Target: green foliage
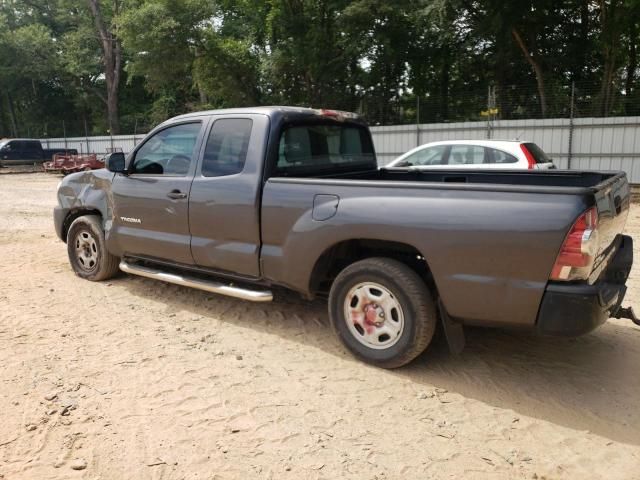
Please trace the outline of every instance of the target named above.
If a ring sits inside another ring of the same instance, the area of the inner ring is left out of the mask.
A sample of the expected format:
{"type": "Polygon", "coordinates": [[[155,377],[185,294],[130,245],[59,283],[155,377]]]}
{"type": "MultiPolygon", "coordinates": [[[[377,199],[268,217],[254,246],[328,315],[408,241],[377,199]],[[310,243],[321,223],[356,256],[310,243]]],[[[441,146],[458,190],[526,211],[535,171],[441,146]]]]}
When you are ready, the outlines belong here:
{"type": "MultiPolygon", "coordinates": [[[[110,33],[123,47],[122,73],[118,90],[121,130],[141,132],[172,115],[198,109],[270,104],[288,104],[357,110],[375,124],[417,120],[419,96],[420,121],[478,120],[486,105],[488,86],[496,86],[499,115],[508,118],[568,115],[572,81],[576,86],[575,111],[580,115],[640,114],[637,49],[640,36],[640,2],[636,0],[518,0],[510,2],[499,0],[148,0],[101,0],[99,5],[110,33]]],[[[0,0],[0,135],[62,135],[63,126],[68,134],[106,134],[106,79],[101,40],[87,0],[0,0]]]]}

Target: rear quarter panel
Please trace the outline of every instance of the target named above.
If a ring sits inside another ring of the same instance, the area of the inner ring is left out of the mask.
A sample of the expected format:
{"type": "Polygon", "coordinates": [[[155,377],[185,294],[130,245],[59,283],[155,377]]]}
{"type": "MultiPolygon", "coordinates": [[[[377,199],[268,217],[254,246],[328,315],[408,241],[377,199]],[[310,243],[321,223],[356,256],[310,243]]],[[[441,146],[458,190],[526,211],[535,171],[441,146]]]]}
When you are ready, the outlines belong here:
{"type": "Polygon", "coordinates": [[[532,326],[555,258],[569,228],[580,213],[586,209],[587,197],[574,194],[475,190],[466,184],[463,188],[414,184],[375,186],[361,182],[342,183],[323,180],[271,179],[265,183],[262,207],[262,274],[271,281],[308,294],[311,274],[316,261],[325,250],[342,241],[352,239],[386,240],[410,244],[423,255],[432,271],[439,294],[449,314],[470,324],[522,326],[532,326]],[[340,199],[336,214],[330,219],[318,222],[312,218],[313,199],[316,194],[337,195],[340,199]]]}

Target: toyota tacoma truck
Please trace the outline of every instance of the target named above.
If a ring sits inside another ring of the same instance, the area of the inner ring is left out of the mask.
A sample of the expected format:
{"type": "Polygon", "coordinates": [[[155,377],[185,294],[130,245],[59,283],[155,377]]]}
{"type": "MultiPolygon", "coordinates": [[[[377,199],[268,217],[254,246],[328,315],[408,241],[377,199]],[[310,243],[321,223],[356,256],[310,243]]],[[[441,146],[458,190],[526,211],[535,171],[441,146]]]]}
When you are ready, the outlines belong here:
{"type": "Polygon", "coordinates": [[[632,238],[622,234],[630,204],[630,190],[625,173],[584,171],[424,171],[378,168],[371,136],[366,124],[352,113],[288,107],[265,107],[197,112],[175,117],[159,125],[127,156],[114,152],[105,159],[106,169],[72,174],[60,182],[54,214],[56,234],[67,244],[70,265],[78,276],[95,282],[123,272],[257,302],[271,301],[273,287],[286,287],[308,298],[327,297],[330,322],[343,344],[358,357],[379,367],[394,368],[407,364],[427,348],[439,323],[452,350],[459,351],[464,344],[464,325],[528,329],[543,334],[573,336],[589,332],[611,317],[635,318],[631,309],[621,307],[633,258],[632,238]]]}

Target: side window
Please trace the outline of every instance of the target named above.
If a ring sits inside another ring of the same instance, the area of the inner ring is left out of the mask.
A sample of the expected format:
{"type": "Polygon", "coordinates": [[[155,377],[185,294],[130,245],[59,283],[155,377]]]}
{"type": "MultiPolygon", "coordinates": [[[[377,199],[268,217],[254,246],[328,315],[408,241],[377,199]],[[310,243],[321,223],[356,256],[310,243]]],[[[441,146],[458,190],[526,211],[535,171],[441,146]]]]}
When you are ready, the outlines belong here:
{"type": "Polygon", "coordinates": [[[517,163],[518,161],[516,157],[503,151],[491,148],[487,148],[488,158],[490,163],[497,164],[504,164],[517,163]]]}
{"type": "Polygon", "coordinates": [[[479,165],[484,163],[485,154],[485,150],[483,147],[471,145],[453,145],[450,150],[449,161],[449,165],[479,165]]]}
{"type": "Polygon", "coordinates": [[[23,142],[25,143],[25,151],[32,152],[37,152],[41,150],[41,146],[40,146],[39,142],[32,141],[23,142]]]}
{"type": "Polygon", "coordinates": [[[214,177],[230,175],[240,173],[243,169],[245,164],[252,127],[252,119],[220,119],[215,121],[207,140],[202,167],[202,175],[206,177],[214,177]]]}
{"type": "Polygon", "coordinates": [[[201,126],[200,122],[172,126],[160,131],[147,140],[136,153],[131,169],[131,174],[159,174],[179,176],[183,176],[188,173],[193,157],[194,149],[201,126]]]}
{"type": "Polygon", "coordinates": [[[404,159],[408,166],[413,166],[442,165],[444,160],[444,156],[447,146],[443,145],[437,145],[439,146],[428,147],[418,151],[404,159]]]}

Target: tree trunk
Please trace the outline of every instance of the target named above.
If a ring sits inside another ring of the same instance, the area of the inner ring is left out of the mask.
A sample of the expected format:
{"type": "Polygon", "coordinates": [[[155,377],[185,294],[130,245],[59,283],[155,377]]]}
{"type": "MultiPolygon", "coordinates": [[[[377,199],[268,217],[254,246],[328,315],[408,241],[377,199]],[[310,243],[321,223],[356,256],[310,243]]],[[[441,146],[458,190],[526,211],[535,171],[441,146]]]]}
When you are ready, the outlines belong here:
{"type": "Polygon", "coordinates": [[[451,54],[449,46],[445,44],[443,54],[441,73],[441,85],[440,92],[441,96],[440,103],[440,120],[444,121],[448,120],[449,112],[448,108],[449,104],[450,71],[451,65],[451,54]]]}
{"type": "Polygon", "coordinates": [[[628,58],[629,58],[626,71],[625,92],[627,100],[627,104],[630,105],[631,96],[635,89],[635,74],[637,67],[637,48],[636,44],[637,34],[637,27],[634,21],[630,26],[629,39],[629,47],[628,58]]]}
{"type": "Polygon", "coordinates": [[[535,73],[540,103],[542,118],[546,117],[547,107],[544,77],[542,68],[540,64],[533,56],[525,44],[518,30],[514,27],[512,30],[512,34],[516,42],[523,53],[524,56],[527,61],[532,67],[535,73]]]}
{"type": "Polygon", "coordinates": [[[620,24],[622,20],[622,16],[620,12],[621,7],[618,0],[611,0],[609,4],[604,0],[599,0],[602,38],[603,69],[600,96],[600,114],[605,117],[609,114],[613,104],[612,100],[613,80],[616,69],[616,53],[620,36],[620,24]]]}
{"type": "Polygon", "coordinates": [[[583,47],[589,45],[590,21],[589,4],[591,0],[582,0],[580,4],[580,16],[579,39],[579,45],[583,46],[577,53],[578,61],[574,62],[575,68],[571,76],[571,80],[574,82],[580,82],[584,76],[584,72],[582,71],[582,67],[587,64],[587,56],[592,53],[590,50],[583,47]]]}
{"type": "Polygon", "coordinates": [[[5,133],[4,120],[5,122],[4,113],[4,107],[2,99],[0,97],[0,138],[5,137],[5,133]]]}
{"type": "Polygon", "coordinates": [[[6,93],[7,102],[9,111],[12,130],[12,137],[18,137],[19,135],[17,126],[17,122],[15,112],[13,100],[8,90],[6,93]]]}
{"type": "MultiPolygon", "coordinates": [[[[103,53],[103,62],[105,69],[105,75],[107,94],[106,102],[109,130],[111,134],[118,134],[120,131],[119,121],[118,100],[122,61],[122,55],[121,46],[119,41],[114,34],[107,29],[99,4],[99,0],[87,0],[90,9],[93,16],[95,25],[99,35],[101,48],[103,53]]],[[[118,6],[118,0],[114,0],[114,15],[117,14],[118,6]]]]}

